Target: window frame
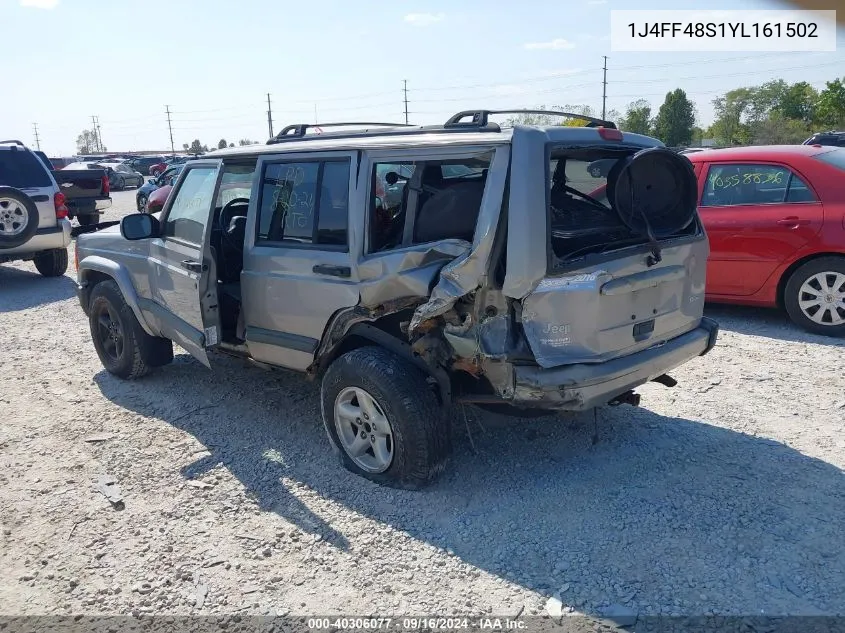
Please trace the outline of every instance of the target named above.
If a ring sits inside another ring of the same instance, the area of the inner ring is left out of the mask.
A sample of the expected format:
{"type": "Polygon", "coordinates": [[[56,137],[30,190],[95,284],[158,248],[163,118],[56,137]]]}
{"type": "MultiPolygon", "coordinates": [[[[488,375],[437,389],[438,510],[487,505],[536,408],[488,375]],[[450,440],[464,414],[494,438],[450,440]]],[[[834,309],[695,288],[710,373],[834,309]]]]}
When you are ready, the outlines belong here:
{"type": "Polygon", "coordinates": [[[256,167],[254,191],[258,188],[255,196],[253,240],[252,247],[287,248],[304,250],[349,253],[352,228],[351,216],[352,202],[355,191],[352,180],[355,176],[353,155],[348,152],[336,152],[329,152],[301,154],[297,153],[272,155],[268,157],[260,156],[256,167]],[[318,163],[318,169],[315,196],[315,216],[312,228],[312,241],[307,243],[285,240],[268,240],[260,237],[261,213],[264,196],[264,181],[267,168],[273,165],[295,164],[298,163],[318,163]],[[346,162],[349,168],[347,185],[348,189],[346,220],[346,244],[317,244],[316,239],[319,231],[321,187],[325,164],[330,162],[346,162]]]}
{"type": "Polygon", "coordinates": [[[820,196],[808,178],[793,166],[778,162],[752,159],[752,160],[718,161],[707,162],[703,178],[698,207],[704,209],[729,209],[737,207],[769,207],[779,205],[810,205],[821,204],[820,196]],[[746,202],[739,204],[716,204],[708,205],[704,203],[711,170],[715,167],[728,167],[731,166],[737,167],[748,166],[771,167],[788,171],[789,175],[782,200],[777,202],[756,202],[752,203],[746,202]],[[794,175],[798,177],[801,181],[814,196],[814,201],[791,201],[787,200],[794,175]]]}
{"type": "MultiPolygon", "coordinates": [[[[372,204],[375,196],[375,165],[386,163],[426,163],[440,161],[452,161],[476,158],[485,154],[490,154],[490,164],[487,169],[492,168],[496,155],[502,144],[489,143],[471,144],[460,144],[430,147],[413,147],[406,149],[386,148],[369,150],[361,163],[359,170],[364,180],[365,186],[364,208],[365,224],[362,241],[362,259],[368,260],[398,252],[418,250],[426,245],[437,242],[413,243],[415,242],[403,243],[391,249],[372,251],[372,224],[374,220],[374,208],[372,204]]],[[[487,194],[488,182],[485,186],[485,197],[487,194]]],[[[482,208],[484,204],[484,198],[482,198],[482,208]]]]}
{"type": "Polygon", "coordinates": [[[192,170],[201,169],[211,169],[216,171],[216,175],[210,204],[207,210],[208,216],[203,234],[203,242],[211,226],[211,220],[212,206],[216,201],[219,189],[222,172],[222,160],[196,162],[183,170],[173,184],[172,188],[161,214],[160,224],[161,230],[159,238],[165,241],[170,241],[190,247],[202,250],[204,246],[202,242],[198,244],[179,237],[163,234],[172,209],[173,204],[182,188],[183,182],[192,170]]]}

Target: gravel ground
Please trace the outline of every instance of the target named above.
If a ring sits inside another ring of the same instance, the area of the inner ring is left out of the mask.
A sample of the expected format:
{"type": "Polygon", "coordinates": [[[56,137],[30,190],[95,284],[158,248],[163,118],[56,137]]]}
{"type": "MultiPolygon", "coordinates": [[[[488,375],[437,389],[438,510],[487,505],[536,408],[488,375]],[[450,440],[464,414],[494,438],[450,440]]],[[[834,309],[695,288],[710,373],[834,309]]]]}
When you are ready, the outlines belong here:
{"type": "MultiPolygon", "coordinates": [[[[600,442],[592,445],[593,416],[509,421],[472,409],[455,424],[456,452],[445,475],[422,493],[383,489],[346,473],[333,459],[319,416],[318,387],[293,374],[263,371],[224,357],[212,373],[183,353],[170,366],[139,382],[121,382],[102,370],[74,293],[73,270],[61,279],[40,279],[31,263],[0,265],[0,412],[0,569],[0,612],[7,614],[222,613],[299,614],[542,614],[549,608],[597,615],[620,607],[641,614],[842,614],[845,609],[845,434],[845,378],[841,372],[844,342],[802,333],[775,312],[722,307],[707,308],[724,328],[717,349],[677,370],[678,387],[646,386],[641,408],[619,407],[599,411],[600,442]],[[113,476],[122,491],[124,508],[115,508],[95,487],[100,475],[113,476]]],[[[107,220],[134,210],[134,191],[116,193],[107,220]]]]}

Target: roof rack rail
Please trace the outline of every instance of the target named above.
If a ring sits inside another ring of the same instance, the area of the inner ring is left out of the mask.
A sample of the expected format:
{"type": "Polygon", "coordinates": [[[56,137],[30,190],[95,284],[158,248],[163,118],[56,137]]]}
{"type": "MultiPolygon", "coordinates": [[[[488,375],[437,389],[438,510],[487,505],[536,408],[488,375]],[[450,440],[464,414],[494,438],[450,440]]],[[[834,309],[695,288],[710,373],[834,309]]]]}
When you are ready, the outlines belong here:
{"type": "Polygon", "coordinates": [[[445,124],[443,128],[476,127],[482,127],[487,126],[490,114],[540,114],[562,116],[583,120],[588,122],[587,127],[602,127],[616,129],[618,128],[613,122],[580,114],[560,111],[529,109],[511,109],[507,110],[469,110],[460,112],[452,116],[445,124]],[[473,120],[465,122],[461,120],[471,116],[473,120]]]}
{"type": "MultiPolygon", "coordinates": [[[[308,129],[318,129],[330,127],[357,126],[365,126],[389,128],[401,128],[414,127],[409,124],[382,122],[330,122],[332,123],[296,124],[289,125],[285,127],[275,136],[268,141],[268,144],[288,140],[299,139],[305,136],[308,129]]],[[[360,133],[363,131],[356,131],[360,133]]]]}
{"type": "Polygon", "coordinates": [[[23,143],[19,140],[15,140],[9,139],[11,140],[6,140],[0,141],[0,144],[16,144],[25,147],[24,143],[23,143]]]}

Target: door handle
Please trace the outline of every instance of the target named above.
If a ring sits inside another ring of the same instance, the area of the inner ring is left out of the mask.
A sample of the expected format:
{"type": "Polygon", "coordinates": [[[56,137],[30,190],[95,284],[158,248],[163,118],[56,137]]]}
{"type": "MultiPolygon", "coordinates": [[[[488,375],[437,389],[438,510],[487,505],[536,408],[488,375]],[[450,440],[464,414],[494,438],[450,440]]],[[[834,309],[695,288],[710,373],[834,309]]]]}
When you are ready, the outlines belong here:
{"type": "Polygon", "coordinates": [[[204,271],[204,267],[202,263],[190,260],[184,260],[180,263],[182,267],[189,271],[194,272],[200,273],[204,271]]]}
{"type": "Polygon", "coordinates": [[[318,264],[313,266],[312,272],[325,275],[347,278],[351,276],[351,269],[347,266],[339,266],[318,264]]]}
{"type": "Polygon", "coordinates": [[[806,225],[810,224],[810,220],[803,218],[799,218],[792,216],[794,217],[789,217],[778,220],[777,223],[778,225],[787,226],[799,226],[806,225]]]}

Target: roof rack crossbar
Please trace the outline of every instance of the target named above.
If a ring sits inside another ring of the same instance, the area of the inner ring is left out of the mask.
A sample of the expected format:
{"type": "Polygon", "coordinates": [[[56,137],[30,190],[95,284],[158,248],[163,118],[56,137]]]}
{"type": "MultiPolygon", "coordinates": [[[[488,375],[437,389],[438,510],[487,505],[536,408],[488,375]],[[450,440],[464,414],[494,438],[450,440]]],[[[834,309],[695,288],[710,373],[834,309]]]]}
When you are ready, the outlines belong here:
{"type": "Polygon", "coordinates": [[[26,146],[20,140],[16,140],[10,139],[11,140],[6,140],[0,141],[0,144],[15,144],[21,146],[26,146]]]}
{"type": "Polygon", "coordinates": [[[290,137],[304,137],[308,129],[332,127],[353,126],[390,127],[413,127],[407,124],[384,122],[331,122],[329,123],[318,123],[308,124],[302,123],[289,125],[283,128],[273,139],[278,139],[290,137]]]}
{"type": "Polygon", "coordinates": [[[444,128],[485,126],[488,124],[489,116],[493,114],[538,114],[558,116],[563,116],[583,120],[588,122],[587,127],[602,127],[616,129],[618,128],[613,122],[581,114],[561,111],[529,109],[509,109],[507,110],[469,110],[460,112],[452,116],[445,124],[444,128]],[[461,121],[469,117],[473,117],[471,121],[461,121]]]}

